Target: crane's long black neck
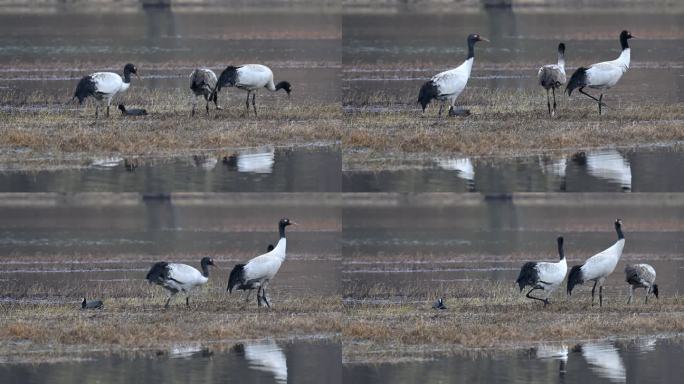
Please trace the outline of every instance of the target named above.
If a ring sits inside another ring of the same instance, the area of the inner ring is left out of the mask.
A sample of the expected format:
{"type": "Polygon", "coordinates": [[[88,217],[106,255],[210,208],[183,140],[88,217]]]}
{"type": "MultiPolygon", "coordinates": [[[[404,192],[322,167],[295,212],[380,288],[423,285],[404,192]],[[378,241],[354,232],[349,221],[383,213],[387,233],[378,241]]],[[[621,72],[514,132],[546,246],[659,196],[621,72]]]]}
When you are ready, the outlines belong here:
{"type": "Polygon", "coordinates": [[[131,78],[130,75],[130,71],[128,70],[124,70],[124,83],[130,83],[131,78]]]}
{"type": "Polygon", "coordinates": [[[622,226],[618,223],[616,223],[615,228],[618,236],[618,240],[623,239],[624,239],[624,236],[621,227],[622,226]]]}
{"type": "Polygon", "coordinates": [[[564,257],[563,242],[561,239],[558,243],[558,253],[561,261],[562,260],[563,260],[565,256],[564,257]]]}
{"type": "Polygon", "coordinates": [[[467,59],[475,58],[474,57],[474,48],[476,41],[472,39],[468,39],[468,54],[467,59]]]}
{"type": "Polygon", "coordinates": [[[622,50],[629,49],[628,40],[627,36],[621,35],[620,37],[620,41],[622,50]]]}
{"type": "Polygon", "coordinates": [[[202,260],[201,265],[202,271],[202,275],[207,278],[209,277],[209,274],[208,261],[204,260],[202,260]]]}
{"type": "Polygon", "coordinates": [[[285,234],[285,228],[287,226],[283,223],[279,223],[279,234],[281,239],[286,237],[285,234]]]}

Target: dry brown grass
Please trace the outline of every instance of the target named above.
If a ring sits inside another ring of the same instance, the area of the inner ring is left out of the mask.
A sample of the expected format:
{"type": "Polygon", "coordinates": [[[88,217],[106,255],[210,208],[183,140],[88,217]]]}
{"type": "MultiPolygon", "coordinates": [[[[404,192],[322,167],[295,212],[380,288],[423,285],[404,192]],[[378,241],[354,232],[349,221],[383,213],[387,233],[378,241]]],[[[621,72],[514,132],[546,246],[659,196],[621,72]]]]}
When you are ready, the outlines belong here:
{"type": "Polygon", "coordinates": [[[576,97],[562,104],[557,118],[549,118],[538,92],[474,88],[468,91],[458,103],[471,110],[472,116],[437,119],[437,106],[434,102],[426,113],[425,117],[421,117],[419,105],[406,105],[407,95],[393,95],[373,94],[349,96],[347,100],[356,100],[355,111],[347,113],[343,138],[344,149],[349,155],[345,157],[345,163],[353,162],[356,156],[372,156],[369,154],[446,153],[456,153],[468,156],[487,155],[521,155],[572,149],[611,146],[631,146],[658,143],[669,143],[684,140],[684,103],[663,104],[659,103],[621,103],[614,99],[602,117],[597,114],[596,106],[576,97]],[[386,112],[368,109],[370,105],[390,108],[386,112]]]}
{"type": "Polygon", "coordinates": [[[335,337],[341,332],[341,305],[338,296],[295,295],[274,292],[271,298],[273,309],[257,308],[253,294],[250,303],[244,303],[241,295],[229,295],[222,290],[209,287],[191,297],[191,307],[186,307],[183,299],[178,296],[167,311],[163,307],[165,297],[161,289],[147,289],[143,292],[155,291],[152,297],[143,296],[105,299],[105,310],[82,311],[78,302],[35,304],[24,302],[0,303],[0,355],[18,355],[51,349],[56,352],[62,349],[77,348],[83,352],[95,350],[118,351],[133,349],[167,349],[175,344],[196,343],[208,344],[262,338],[266,335],[276,338],[294,338],[320,335],[335,337]]]}
{"type": "Polygon", "coordinates": [[[399,292],[381,284],[370,287],[347,286],[343,334],[345,359],[349,361],[362,361],[375,358],[372,351],[382,350],[385,359],[401,354],[406,350],[441,351],[454,351],[466,348],[519,347],[541,342],[595,339],[613,336],[628,336],[684,332],[684,300],[681,296],[661,297],[658,301],[652,300],[646,305],[639,299],[636,304],[625,305],[623,300],[611,297],[602,308],[590,306],[586,292],[575,292],[569,301],[563,292],[556,292],[552,298],[552,304],[544,309],[540,303],[527,299],[509,284],[475,282],[470,285],[456,289],[452,287],[443,292],[422,286],[406,287],[399,292]],[[448,310],[438,311],[431,309],[432,300],[443,293],[447,298],[448,310]]]}
{"type": "Polygon", "coordinates": [[[89,100],[83,108],[75,109],[75,104],[63,104],[68,95],[44,94],[37,92],[20,97],[11,93],[5,94],[0,103],[10,106],[9,113],[0,114],[0,151],[5,160],[51,156],[120,154],[127,155],[165,155],[171,153],[186,153],[199,150],[224,149],[268,144],[294,146],[322,143],[333,144],[341,140],[341,110],[339,104],[308,102],[289,100],[284,95],[262,97],[258,117],[244,115],[244,105],[231,96],[230,101],[222,100],[223,111],[210,110],[208,117],[200,102],[197,116],[191,118],[188,94],[179,90],[167,93],[158,91],[141,91],[123,101],[130,107],[144,105],[150,115],[145,117],[123,118],[115,106],[111,108],[109,118],[94,119],[94,105],[89,100]],[[14,149],[21,149],[20,154],[14,149]]]}

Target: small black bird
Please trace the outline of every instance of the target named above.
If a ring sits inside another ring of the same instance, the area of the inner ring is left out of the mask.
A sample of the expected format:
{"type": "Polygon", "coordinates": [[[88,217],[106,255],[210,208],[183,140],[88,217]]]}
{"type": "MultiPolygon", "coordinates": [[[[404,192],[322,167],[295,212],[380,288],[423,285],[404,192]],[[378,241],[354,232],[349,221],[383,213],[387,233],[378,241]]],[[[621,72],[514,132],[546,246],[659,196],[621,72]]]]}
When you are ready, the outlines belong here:
{"type": "Polygon", "coordinates": [[[432,307],[434,309],[444,310],[447,309],[447,308],[444,303],[444,299],[440,297],[434,303],[432,307]]]}
{"type": "Polygon", "coordinates": [[[103,309],[103,302],[100,300],[87,301],[85,296],[81,304],[82,309],[103,309]]]}
{"type": "Polygon", "coordinates": [[[147,115],[147,111],[144,109],[126,109],[124,105],[119,103],[118,108],[120,111],[121,109],[122,115],[127,116],[143,116],[147,115]]]}

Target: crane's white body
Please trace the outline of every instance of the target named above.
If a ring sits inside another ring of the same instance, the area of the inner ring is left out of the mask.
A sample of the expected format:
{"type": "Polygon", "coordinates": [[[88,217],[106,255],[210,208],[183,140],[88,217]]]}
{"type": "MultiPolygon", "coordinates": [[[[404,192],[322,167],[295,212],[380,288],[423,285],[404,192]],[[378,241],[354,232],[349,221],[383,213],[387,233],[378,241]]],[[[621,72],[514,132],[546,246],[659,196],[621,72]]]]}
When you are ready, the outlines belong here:
{"type": "Polygon", "coordinates": [[[96,92],[94,96],[97,100],[105,100],[108,106],[110,106],[112,98],[117,94],[126,91],[130,86],[130,82],[126,83],[120,75],[110,72],[97,72],[90,75],[95,85],[96,92]]]}
{"type": "Polygon", "coordinates": [[[457,97],[462,93],[466,86],[471,73],[474,58],[472,57],[464,61],[459,67],[434,75],[430,80],[437,86],[439,93],[436,99],[443,101],[448,101],[451,106],[454,106],[457,97]]]}
{"type": "Polygon", "coordinates": [[[188,293],[195,288],[205,284],[208,282],[208,278],[202,275],[200,271],[193,267],[185,264],[177,263],[168,263],[169,275],[169,279],[166,279],[163,285],[165,288],[188,293]]]}
{"type": "Polygon", "coordinates": [[[259,64],[246,64],[241,66],[237,70],[237,81],[235,86],[241,89],[251,91],[255,91],[261,88],[265,88],[271,91],[276,91],[275,87],[272,70],[267,66],[259,64]]]}
{"type": "Polygon", "coordinates": [[[616,85],[623,75],[629,68],[630,64],[630,48],[626,48],[621,53],[619,57],[615,60],[597,63],[592,65],[586,70],[587,82],[587,86],[594,89],[608,89],[616,85]]]}
{"type": "Polygon", "coordinates": [[[265,287],[275,275],[276,275],[286,258],[286,246],[287,240],[283,237],[278,242],[272,251],[256,257],[252,259],[243,267],[244,271],[244,279],[255,287],[265,287]]]}
{"type": "Polygon", "coordinates": [[[555,263],[549,262],[538,262],[535,267],[539,277],[538,285],[541,286],[546,294],[545,298],[548,298],[562,283],[567,273],[567,261],[565,257],[564,258],[555,263]]]}
{"type": "Polygon", "coordinates": [[[581,266],[582,276],[584,281],[598,281],[601,285],[608,275],[612,274],[622,254],[625,242],[625,238],[618,240],[616,243],[607,249],[591,257],[581,266]]]}

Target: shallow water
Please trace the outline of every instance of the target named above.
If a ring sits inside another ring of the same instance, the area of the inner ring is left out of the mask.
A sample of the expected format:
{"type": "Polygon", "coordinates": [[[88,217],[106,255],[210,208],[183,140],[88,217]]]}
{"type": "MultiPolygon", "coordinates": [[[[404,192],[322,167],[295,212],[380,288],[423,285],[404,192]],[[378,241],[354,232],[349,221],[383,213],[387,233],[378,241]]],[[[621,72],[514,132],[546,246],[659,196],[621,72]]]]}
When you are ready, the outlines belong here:
{"type": "Polygon", "coordinates": [[[345,364],[343,368],[344,383],[412,383],[416,382],[447,383],[498,382],[521,383],[577,383],[581,382],[602,383],[640,383],[644,382],[678,383],[684,373],[684,368],[679,363],[684,355],[684,343],[679,339],[658,339],[654,337],[630,340],[583,342],[573,346],[548,344],[543,344],[531,349],[505,353],[501,352],[476,353],[437,358],[422,361],[374,364],[345,364]]]}
{"type": "Polygon", "coordinates": [[[363,167],[373,167],[373,163],[343,171],[343,190],[347,192],[480,192],[489,193],[524,192],[684,192],[684,180],[678,176],[684,161],[684,153],[676,146],[629,149],[610,149],[583,151],[568,155],[546,155],[523,157],[483,157],[479,158],[436,156],[432,158],[396,161],[388,160],[391,165],[380,171],[364,170],[363,167]]]}
{"type": "Polygon", "coordinates": [[[82,160],[80,164],[66,164],[60,168],[48,170],[23,170],[31,163],[5,164],[0,173],[0,192],[132,192],[153,193],[170,191],[197,192],[336,192],[340,190],[341,180],[341,153],[336,147],[301,148],[281,148],[264,147],[224,152],[212,152],[165,159],[156,159],[111,157],[82,160]]]}
{"type": "MultiPolygon", "coordinates": [[[[649,194],[639,195],[542,195],[536,196],[475,198],[434,195],[358,195],[346,194],[343,212],[343,277],[347,295],[351,298],[368,286],[381,285],[410,296],[414,287],[426,287],[428,281],[435,287],[442,285],[466,287],[473,282],[490,281],[510,285],[512,294],[518,293],[514,283],[522,264],[527,261],[557,261],[556,236],[565,236],[565,256],[569,265],[581,264],[586,259],[616,242],[613,220],[622,218],[626,242],[622,257],[613,274],[606,280],[607,296],[617,297],[618,301],[626,300],[628,286],[624,281],[623,269],[626,263],[649,263],[657,270],[659,284],[672,294],[684,292],[684,261],[682,257],[684,204],[679,198],[670,198],[665,195],[658,199],[649,194]]],[[[592,287],[587,285],[580,289],[583,294],[592,287]]],[[[643,289],[635,294],[642,301],[643,289]]]]}
{"type": "Polygon", "coordinates": [[[167,351],[160,351],[158,357],[142,358],[87,356],[84,360],[43,364],[31,364],[13,363],[11,359],[0,364],[0,375],[6,382],[37,383],[49,382],[56,383],[80,381],[85,382],[111,383],[130,382],[156,382],[177,383],[198,382],[251,383],[341,383],[341,345],[332,341],[284,341],[264,340],[239,343],[223,351],[197,345],[179,345],[167,351]]]}

